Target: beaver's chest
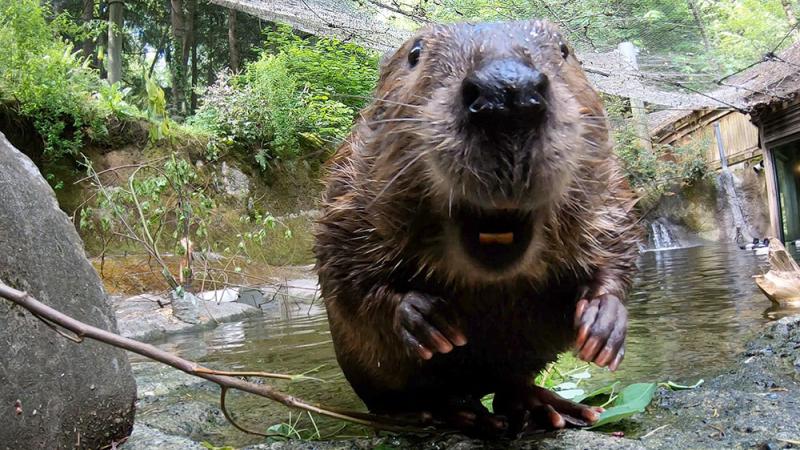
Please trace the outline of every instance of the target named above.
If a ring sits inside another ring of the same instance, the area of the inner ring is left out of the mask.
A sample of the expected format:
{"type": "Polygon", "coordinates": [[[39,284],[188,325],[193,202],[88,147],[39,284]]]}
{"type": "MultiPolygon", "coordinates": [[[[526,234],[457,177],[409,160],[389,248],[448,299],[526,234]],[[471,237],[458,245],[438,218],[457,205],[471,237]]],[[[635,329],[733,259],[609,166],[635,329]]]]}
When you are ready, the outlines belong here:
{"type": "Polygon", "coordinates": [[[511,289],[485,289],[472,292],[453,293],[450,299],[468,342],[464,347],[457,347],[449,354],[440,355],[422,364],[416,377],[416,383],[429,384],[445,380],[449,383],[462,384],[462,390],[472,390],[481,391],[513,374],[535,374],[560,353],[568,349],[575,336],[574,323],[575,306],[579,295],[578,285],[574,283],[557,285],[540,292],[511,289]]]}

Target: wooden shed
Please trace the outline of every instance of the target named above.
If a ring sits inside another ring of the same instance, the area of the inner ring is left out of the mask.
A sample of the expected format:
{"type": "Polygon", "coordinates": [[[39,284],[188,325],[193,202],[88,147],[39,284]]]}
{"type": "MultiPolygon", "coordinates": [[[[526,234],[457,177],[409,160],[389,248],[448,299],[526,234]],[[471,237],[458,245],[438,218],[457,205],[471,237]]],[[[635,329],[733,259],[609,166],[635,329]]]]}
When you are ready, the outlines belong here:
{"type": "Polygon", "coordinates": [[[723,155],[728,165],[733,165],[763,157],[759,143],[758,128],[750,120],[750,116],[734,110],[710,109],[693,111],[676,111],[668,110],[654,113],[649,116],[651,139],[654,144],[669,145],[678,147],[693,144],[699,144],[705,147],[706,160],[712,170],[721,169],[723,155]]]}
{"type": "Polygon", "coordinates": [[[737,108],[695,110],[691,111],[662,111],[651,114],[649,118],[651,137],[654,143],[679,146],[692,142],[706,144],[706,159],[711,169],[719,170],[724,162],[730,165],[762,159],[768,196],[771,234],[785,241],[800,240],[800,94],[800,43],[796,43],[778,55],[768,54],[763,62],[725,81],[725,87],[709,95],[724,99],[737,108]]]}

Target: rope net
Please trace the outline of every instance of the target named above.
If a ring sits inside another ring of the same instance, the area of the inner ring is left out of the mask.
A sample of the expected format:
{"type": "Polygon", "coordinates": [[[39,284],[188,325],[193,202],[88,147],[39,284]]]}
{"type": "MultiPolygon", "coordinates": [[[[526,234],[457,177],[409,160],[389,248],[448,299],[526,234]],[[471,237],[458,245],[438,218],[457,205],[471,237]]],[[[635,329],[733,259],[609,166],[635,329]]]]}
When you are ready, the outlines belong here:
{"type": "Polygon", "coordinates": [[[557,23],[569,37],[592,83],[602,93],[643,100],[650,110],[686,111],[700,109],[732,109],[747,112],[757,103],[786,97],[795,90],[800,82],[797,72],[800,67],[800,49],[791,44],[797,34],[797,24],[769,30],[774,38],[768,47],[751,52],[749,64],[731,63],[725,56],[713,52],[695,0],[682,2],[653,0],[639,2],[568,0],[557,2],[544,0],[268,0],[209,0],[215,4],[247,13],[269,21],[286,23],[299,30],[316,35],[333,37],[382,52],[392,51],[411,35],[414,29],[431,22],[482,20],[510,20],[528,17],[543,17],[557,23]],[[637,61],[632,62],[620,52],[618,43],[632,40],[638,47],[637,61]]]}

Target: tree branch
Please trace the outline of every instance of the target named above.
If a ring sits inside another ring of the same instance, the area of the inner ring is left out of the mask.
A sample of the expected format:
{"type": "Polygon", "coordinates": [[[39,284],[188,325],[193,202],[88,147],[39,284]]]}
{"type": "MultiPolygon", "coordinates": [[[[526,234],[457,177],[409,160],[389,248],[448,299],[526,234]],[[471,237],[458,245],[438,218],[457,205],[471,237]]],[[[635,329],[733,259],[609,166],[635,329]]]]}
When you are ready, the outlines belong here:
{"type": "MultiPolygon", "coordinates": [[[[310,403],[277,390],[269,385],[254,383],[221,373],[232,374],[236,372],[217,372],[148,344],[121,336],[84,323],[62,313],[40,302],[25,292],[15,289],[0,281],[0,296],[26,309],[37,318],[55,326],[59,326],[75,334],[73,341],[78,341],[87,338],[135,353],[170,366],[189,374],[215,383],[223,389],[223,393],[229,389],[235,389],[270,399],[289,407],[303,410],[365,426],[380,430],[395,432],[426,433],[430,432],[432,428],[424,428],[427,424],[424,420],[414,421],[382,416],[366,413],[328,408],[310,403]]],[[[297,378],[297,376],[257,372],[258,376],[264,376],[286,378],[297,378]]],[[[235,425],[241,431],[248,431],[235,425]]]]}

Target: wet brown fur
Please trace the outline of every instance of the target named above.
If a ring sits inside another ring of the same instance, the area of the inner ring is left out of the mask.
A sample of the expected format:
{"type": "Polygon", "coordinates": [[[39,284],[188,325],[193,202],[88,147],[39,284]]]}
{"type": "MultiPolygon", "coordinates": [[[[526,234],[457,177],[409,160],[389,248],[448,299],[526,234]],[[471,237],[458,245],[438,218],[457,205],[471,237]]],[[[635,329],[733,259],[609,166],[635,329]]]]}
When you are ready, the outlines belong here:
{"type": "Polygon", "coordinates": [[[574,56],[563,58],[559,49],[563,41],[557,29],[546,22],[530,21],[503,24],[432,26],[417,33],[384,64],[375,99],[365,110],[333,161],[316,234],[317,267],[338,360],[351,384],[371,410],[385,412],[435,408],[434,404],[454,396],[480,396],[532,376],[575,340],[573,319],[576,301],[586,293],[612,293],[624,299],[635,264],[639,231],[631,210],[635,202],[612,154],[607,121],[599,96],[591,87],[574,56]],[[457,115],[460,81],[486,58],[510,55],[530,62],[549,77],[547,117],[542,126],[519,142],[500,142],[488,157],[486,137],[468,133],[457,115]],[[453,208],[465,203],[490,208],[508,201],[534,212],[532,244],[521,259],[506,271],[492,272],[475,265],[455,240],[451,216],[453,208]],[[396,307],[409,290],[442,297],[454,310],[469,344],[423,362],[406,351],[397,333],[396,307]],[[416,39],[422,39],[424,50],[417,68],[408,67],[407,54],[416,39]]]}

